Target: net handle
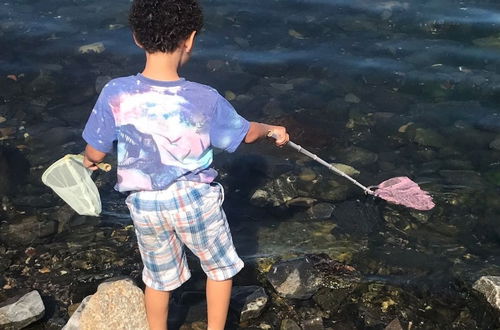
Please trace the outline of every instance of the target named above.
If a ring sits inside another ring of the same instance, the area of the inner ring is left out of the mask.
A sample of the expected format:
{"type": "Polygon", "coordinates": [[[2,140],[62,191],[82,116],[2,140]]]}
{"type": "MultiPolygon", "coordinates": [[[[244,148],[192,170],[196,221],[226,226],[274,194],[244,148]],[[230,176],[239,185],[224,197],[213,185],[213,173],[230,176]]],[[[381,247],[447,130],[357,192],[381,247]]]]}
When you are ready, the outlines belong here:
{"type": "MultiPolygon", "coordinates": [[[[110,164],[106,163],[98,163],[96,164],[95,164],[99,169],[105,172],[109,172],[112,168],[112,167],[110,164]]],[[[83,162],[84,157],[83,154],[76,154],[78,155],[73,154],[69,154],[65,156],[73,159],[75,159],[74,160],[83,162]]]]}
{"type": "MultiPolygon", "coordinates": [[[[353,183],[362,189],[367,194],[374,195],[373,191],[342,171],[336,168],[336,167],[322,159],[315,154],[305,149],[299,145],[289,140],[286,145],[305,155],[309,157],[339,175],[345,178],[353,183]]],[[[276,136],[272,132],[268,132],[267,136],[276,139],[276,136]]]]}

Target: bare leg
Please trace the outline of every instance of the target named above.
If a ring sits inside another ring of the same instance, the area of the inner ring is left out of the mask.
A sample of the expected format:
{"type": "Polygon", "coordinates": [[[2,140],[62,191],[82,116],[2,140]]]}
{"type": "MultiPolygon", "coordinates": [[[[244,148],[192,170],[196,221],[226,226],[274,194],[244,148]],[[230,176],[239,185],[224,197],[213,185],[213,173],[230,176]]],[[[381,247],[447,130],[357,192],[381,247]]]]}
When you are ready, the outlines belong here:
{"type": "Polygon", "coordinates": [[[168,291],[162,291],[156,290],[146,286],[145,293],[145,302],[147,318],[150,330],[167,330],[167,325],[168,311],[170,292],[168,291]]]}
{"type": "Polygon", "coordinates": [[[232,279],[221,281],[215,281],[207,278],[206,290],[208,315],[208,330],[224,330],[225,325],[230,301],[232,285],[232,279]]]}

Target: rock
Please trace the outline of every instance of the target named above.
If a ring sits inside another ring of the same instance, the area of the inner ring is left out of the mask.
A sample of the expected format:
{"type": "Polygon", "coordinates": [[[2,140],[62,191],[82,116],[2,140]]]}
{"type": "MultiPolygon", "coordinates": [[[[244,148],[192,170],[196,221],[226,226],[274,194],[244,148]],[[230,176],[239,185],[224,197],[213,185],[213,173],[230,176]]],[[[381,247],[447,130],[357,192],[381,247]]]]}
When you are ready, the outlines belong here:
{"type": "Polygon", "coordinates": [[[281,297],[296,299],[308,299],[314,295],[320,287],[321,279],[308,258],[300,258],[291,260],[280,262],[275,265],[267,275],[267,278],[273,287],[281,297]]]}
{"type": "Polygon", "coordinates": [[[0,329],[13,330],[21,329],[42,318],[45,312],[45,308],[39,292],[35,290],[23,296],[15,302],[0,308],[0,329]]]}
{"type": "Polygon", "coordinates": [[[111,282],[105,282],[99,285],[97,292],[91,296],[81,314],[80,325],[80,330],[107,329],[114,329],[147,330],[149,329],[146,317],[144,303],[144,295],[141,289],[134,285],[131,280],[124,279],[111,282]]]}
{"type": "Polygon", "coordinates": [[[85,297],[79,305],[77,309],[72,313],[70,318],[62,330],[79,330],[80,328],[80,324],[81,314],[88,302],[92,296],[91,295],[86,297],[85,297]]]}
{"type": "Polygon", "coordinates": [[[269,204],[269,193],[266,191],[261,189],[257,189],[253,194],[250,199],[250,203],[255,206],[261,207],[268,206],[269,204]]]}
{"type": "Polygon", "coordinates": [[[482,293],[488,302],[496,309],[500,311],[500,276],[483,276],[473,284],[473,288],[478,291],[482,293]]]}
{"type": "Polygon", "coordinates": [[[333,212],[334,208],[335,207],[331,204],[327,203],[318,203],[307,210],[307,213],[308,217],[312,220],[319,220],[326,219],[330,218],[333,212]]]}
{"type": "Polygon", "coordinates": [[[445,146],[446,142],[445,138],[436,132],[430,129],[422,128],[417,128],[415,131],[415,135],[412,141],[420,145],[430,147],[441,148],[445,146]]]}
{"type": "Polygon", "coordinates": [[[497,136],[489,145],[490,148],[495,150],[499,150],[500,152],[500,136],[497,136]]]}
{"type": "Polygon", "coordinates": [[[97,42],[95,43],[89,44],[79,47],[78,52],[81,54],[92,53],[90,52],[97,53],[101,53],[105,51],[105,47],[103,43],[101,42],[97,42]]]}
{"type": "Polygon", "coordinates": [[[268,301],[268,297],[265,291],[262,287],[256,286],[237,286],[232,289],[231,303],[231,307],[237,310],[240,314],[240,322],[244,322],[258,317],[260,316],[268,301]]]}
{"type": "Polygon", "coordinates": [[[353,146],[339,151],[338,154],[338,158],[344,163],[351,164],[354,166],[364,166],[369,165],[374,163],[379,159],[377,154],[362,148],[353,146]]]}
{"type": "Polygon", "coordinates": [[[313,198],[307,197],[299,197],[295,198],[286,202],[286,205],[289,206],[296,207],[294,206],[301,207],[311,207],[317,200],[313,198]]]}
{"type": "Polygon", "coordinates": [[[355,104],[360,103],[360,98],[355,95],[351,93],[348,93],[344,98],[345,102],[349,103],[353,103],[355,104]]]}
{"type": "Polygon", "coordinates": [[[360,171],[357,170],[351,166],[339,163],[332,163],[333,166],[339,170],[350,176],[356,176],[360,174],[360,171]]]}
{"type": "Polygon", "coordinates": [[[308,168],[304,168],[299,175],[299,179],[303,181],[310,182],[316,179],[317,177],[317,175],[312,169],[308,168]]]}
{"type": "Polygon", "coordinates": [[[490,36],[476,39],[473,40],[473,44],[480,47],[495,48],[500,48],[500,34],[490,36]]]}
{"type": "Polygon", "coordinates": [[[305,320],[302,323],[302,329],[305,330],[323,330],[324,328],[323,321],[321,317],[316,317],[311,319],[305,320]]]}
{"type": "Polygon", "coordinates": [[[403,330],[403,328],[399,320],[399,319],[396,318],[390,322],[384,329],[385,330],[403,330]]]}
{"type": "Polygon", "coordinates": [[[9,242],[13,244],[26,244],[43,237],[49,236],[57,232],[57,223],[51,220],[45,221],[41,221],[35,216],[27,216],[29,217],[19,218],[1,226],[0,227],[0,238],[2,241],[9,242]]]}
{"type": "Polygon", "coordinates": [[[280,329],[281,330],[301,330],[301,327],[294,321],[290,319],[285,319],[281,322],[280,329]]]}

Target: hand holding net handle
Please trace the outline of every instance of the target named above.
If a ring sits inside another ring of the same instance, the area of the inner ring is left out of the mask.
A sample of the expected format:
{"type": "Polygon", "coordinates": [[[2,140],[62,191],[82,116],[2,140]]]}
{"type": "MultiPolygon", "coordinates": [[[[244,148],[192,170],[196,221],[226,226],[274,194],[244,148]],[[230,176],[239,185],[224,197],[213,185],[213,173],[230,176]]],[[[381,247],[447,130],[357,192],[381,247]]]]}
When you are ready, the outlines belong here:
{"type": "MultiPolygon", "coordinates": [[[[113,167],[109,164],[107,163],[97,163],[99,164],[95,164],[99,169],[105,172],[109,172],[112,168],[113,167]]],[[[84,157],[83,154],[80,154],[76,155],[67,155],[78,161],[84,162],[83,161],[84,157]]]]}
{"type": "MultiPolygon", "coordinates": [[[[338,169],[331,164],[322,159],[316,155],[305,149],[299,145],[291,141],[288,141],[287,146],[288,146],[303,154],[307,156],[326,167],[337,174],[345,178],[353,183],[362,189],[367,194],[373,195],[375,193],[367,187],[363,185],[342,171],[338,169]]],[[[269,137],[276,139],[276,138],[272,132],[270,132],[266,135],[269,137]]]]}

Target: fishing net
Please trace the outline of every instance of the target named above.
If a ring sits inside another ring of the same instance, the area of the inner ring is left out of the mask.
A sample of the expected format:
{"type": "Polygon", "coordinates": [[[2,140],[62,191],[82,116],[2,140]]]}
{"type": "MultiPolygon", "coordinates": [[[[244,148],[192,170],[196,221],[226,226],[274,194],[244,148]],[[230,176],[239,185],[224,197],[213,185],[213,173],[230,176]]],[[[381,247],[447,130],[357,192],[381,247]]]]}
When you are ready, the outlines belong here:
{"type": "Polygon", "coordinates": [[[417,184],[407,177],[395,177],[381,183],[375,187],[374,195],[391,203],[398,204],[418,210],[426,211],[432,209],[435,205],[430,195],[425,191],[420,188],[417,184]]]}
{"type": "Polygon", "coordinates": [[[60,197],[80,215],[98,216],[101,212],[101,199],[97,188],[91,177],[92,171],[84,167],[82,161],[83,157],[80,155],[67,155],[52,164],[43,174],[42,179],[43,183],[51,188],[60,197]]]}

